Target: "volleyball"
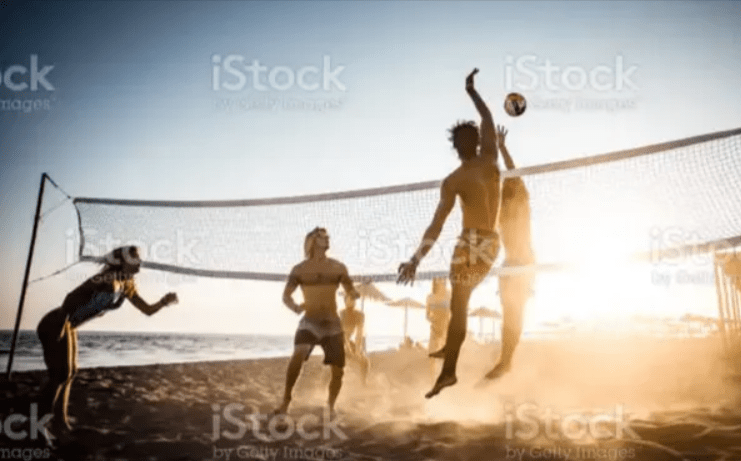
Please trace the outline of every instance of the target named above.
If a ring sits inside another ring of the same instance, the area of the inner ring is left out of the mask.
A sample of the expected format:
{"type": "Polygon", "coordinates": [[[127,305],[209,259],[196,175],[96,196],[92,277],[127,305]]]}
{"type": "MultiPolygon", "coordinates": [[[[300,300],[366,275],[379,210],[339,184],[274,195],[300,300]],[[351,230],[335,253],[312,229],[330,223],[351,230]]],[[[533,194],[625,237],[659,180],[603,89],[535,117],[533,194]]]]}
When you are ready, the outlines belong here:
{"type": "Polygon", "coordinates": [[[504,108],[508,115],[515,117],[522,115],[526,109],[526,101],[524,97],[519,93],[509,93],[505,99],[504,108]]]}

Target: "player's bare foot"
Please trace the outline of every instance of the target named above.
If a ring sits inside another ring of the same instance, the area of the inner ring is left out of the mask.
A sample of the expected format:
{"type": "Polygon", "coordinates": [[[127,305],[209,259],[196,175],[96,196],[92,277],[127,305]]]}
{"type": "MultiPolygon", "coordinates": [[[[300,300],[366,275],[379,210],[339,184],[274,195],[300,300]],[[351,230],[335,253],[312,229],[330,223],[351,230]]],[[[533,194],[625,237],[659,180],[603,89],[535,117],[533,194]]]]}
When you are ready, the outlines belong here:
{"type": "Polygon", "coordinates": [[[445,349],[443,346],[443,348],[435,352],[430,353],[429,356],[431,358],[439,358],[441,359],[445,357],[445,349]]]}
{"type": "Polygon", "coordinates": [[[72,427],[69,420],[65,421],[57,418],[52,418],[48,423],[42,426],[42,435],[48,447],[53,448],[69,444],[70,442],[74,440],[72,427]]]}
{"type": "Polygon", "coordinates": [[[290,404],[290,401],[284,401],[280,406],[273,411],[272,415],[286,415],[287,413],[288,408],[290,404]]]}
{"type": "Polygon", "coordinates": [[[444,376],[440,376],[437,381],[433,387],[434,388],[425,395],[426,398],[429,399],[437,395],[440,391],[446,387],[452,386],[457,383],[457,378],[453,375],[448,375],[444,376]]]}
{"type": "Polygon", "coordinates": [[[491,370],[484,376],[485,379],[492,380],[496,379],[504,375],[510,370],[511,366],[511,362],[500,362],[491,370]]]}

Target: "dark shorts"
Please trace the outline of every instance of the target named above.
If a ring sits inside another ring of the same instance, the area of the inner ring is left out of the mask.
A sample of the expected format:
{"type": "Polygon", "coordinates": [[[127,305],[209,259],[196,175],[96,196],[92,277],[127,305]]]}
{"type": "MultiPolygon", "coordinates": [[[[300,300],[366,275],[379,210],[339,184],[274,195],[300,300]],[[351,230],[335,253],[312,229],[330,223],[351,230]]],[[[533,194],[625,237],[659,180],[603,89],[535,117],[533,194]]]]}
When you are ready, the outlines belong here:
{"type": "Polygon", "coordinates": [[[40,321],[37,328],[37,334],[42,344],[46,344],[50,342],[58,342],[62,340],[65,334],[64,330],[65,330],[67,319],[66,313],[60,308],[55,308],[47,313],[40,321]]]}
{"type": "Polygon", "coordinates": [[[476,286],[488,275],[498,255],[500,243],[498,233],[493,231],[485,231],[477,229],[464,229],[461,234],[456,245],[451,263],[450,274],[451,283],[476,286]]]}
{"type": "Polygon", "coordinates": [[[323,348],[325,358],[323,364],[332,365],[342,368],[345,366],[344,333],[323,336],[320,340],[313,332],[308,329],[299,328],[295,334],[294,345],[310,345],[311,349],[307,355],[306,360],[308,359],[314,346],[319,345],[323,348]]]}
{"type": "Polygon", "coordinates": [[[42,318],[37,327],[37,334],[42,345],[44,361],[51,375],[53,380],[65,379],[77,370],[77,330],[72,326],[65,311],[61,307],[52,310],[42,318]]]}

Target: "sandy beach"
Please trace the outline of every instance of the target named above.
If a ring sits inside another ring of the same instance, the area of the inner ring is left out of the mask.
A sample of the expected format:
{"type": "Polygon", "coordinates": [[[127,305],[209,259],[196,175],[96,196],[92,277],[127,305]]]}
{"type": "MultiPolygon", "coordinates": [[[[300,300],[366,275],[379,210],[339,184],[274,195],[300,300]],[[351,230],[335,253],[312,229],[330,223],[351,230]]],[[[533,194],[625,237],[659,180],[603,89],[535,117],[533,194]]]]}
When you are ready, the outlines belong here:
{"type": "Polygon", "coordinates": [[[12,387],[5,389],[0,414],[4,425],[0,440],[0,459],[129,460],[325,460],[682,460],[741,460],[741,409],[738,405],[739,381],[735,380],[717,339],[672,339],[582,338],[554,341],[525,342],[518,351],[512,371],[498,381],[480,387],[480,379],[496,358],[497,346],[465,342],[459,369],[459,383],[431,400],[423,399],[433,380],[425,350],[417,348],[373,354],[370,382],[364,387],[352,361],[348,365],[335,419],[324,410],[326,391],[321,355],[311,356],[297,385],[288,418],[274,418],[269,415],[282,396],[287,358],[143,366],[81,369],[71,392],[70,411],[75,427],[73,438],[49,449],[41,437],[33,440],[31,408],[45,372],[15,372],[12,387]],[[16,419],[9,434],[7,427],[12,414],[16,419]]]}

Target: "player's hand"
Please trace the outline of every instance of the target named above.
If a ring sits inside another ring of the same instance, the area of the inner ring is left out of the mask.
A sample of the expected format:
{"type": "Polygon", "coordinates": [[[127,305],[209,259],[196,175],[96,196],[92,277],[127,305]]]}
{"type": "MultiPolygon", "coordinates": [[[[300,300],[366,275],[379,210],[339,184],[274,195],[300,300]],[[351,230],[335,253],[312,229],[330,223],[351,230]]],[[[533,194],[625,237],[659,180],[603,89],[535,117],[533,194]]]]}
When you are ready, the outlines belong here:
{"type": "Polygon", "coordinates": [[[296,308],[292,309],[297,315],[299,315],[306,310],[305,309],[304,303],[301,304],[296,306],[296,308]]]}
{"type": "Polygon", "coordinates": [[[498,144],[501,148],[505,143],[505,139],[508,132],[506,128],[502,125],[497,125],[497,140],[498,144]]]}
{"type": "Polygon", "coordinates": [[[466,81],[466,90],[470,91],[475,89],[474,88],[474,76],[478,73],[479,69],[478,68],[474,68],[474,70],[467,76],[466,81]]]}
{"type": "Polygon", "coordinates": [[[164,306],[170,305],[171,304],[175,304],[179,301],[176,293],[172,292],[168,293],[164,296],[163,297],[161,301],[164,306]]]}
{"type": "Polygon", "coordinates": [[[399,266],[398,273],[397,284],[401,284],[405,285],[407,284],[413,285],[416,275],[416,271],[418,263],[413,257],[408,263],[403,263],[399,266]]]}

